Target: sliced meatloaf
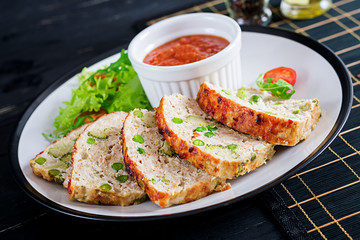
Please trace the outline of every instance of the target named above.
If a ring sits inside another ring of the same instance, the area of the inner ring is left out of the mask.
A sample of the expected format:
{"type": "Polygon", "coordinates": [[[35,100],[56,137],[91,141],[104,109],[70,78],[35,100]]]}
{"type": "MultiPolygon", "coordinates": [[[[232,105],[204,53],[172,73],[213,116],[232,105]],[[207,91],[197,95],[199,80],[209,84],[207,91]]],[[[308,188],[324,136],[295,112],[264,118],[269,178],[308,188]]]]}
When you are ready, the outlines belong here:
{"type": "Polygon", "coordinates": [[[248,172],[264,164],[266,160],[271,158],[275,152],[273,144],[255,138],[249,135],[238,132],[214,120],[200,108],[196,100],[179,94],[175,94],[162,97],[159,107],[156,110],[156,115],[157,123],[160,132],[181,158],[186,159],[195,166],[204,170],[211,175],[229,179],[235,178],[248,172]]]}
{"type": "Polygon", "coordinates": [[[125,163],[128,171],[137,181],[139,185],[144,189],[151,200],[158,205],[162,207],[166,207],[177,204],[190,202],[199,199],[208,195],[214,191],[222,191],[230,188],[230,185],[225,182],[225,179],[211,176],[204,171],[193,166],[186,160],[180,158],[159,132],[155,118],[155,113],[144,110],[137,109],[129,113],[124,123],[123,134],[123,150],[125,163]]]}
{"type": "Polygon", "coordinates": [[[292,99],[284,100],[273,96],[267,92],[254,89],[242,88],[236,91],[226,90],[212,84],[204,82],[201,86],[197,96],[197,101],[203,110],[215,119],[228,126],[241,132],[247,133],[256,137],[275,144],[289,146],[294,146],[300,141],[306,139],[314,128],[318,121],[321,115],[321,110],[318,99],[292,99]]]}
{"type": "Polygon", "coordinates": [[[79,136],[74,146],[75,150],[72,155],[73,166],[69,188],[69,198],[88,203],[125,206],[141,202],[146,199],[146,194],[138,185],[135,180],[126,171],[122,151],[122,127],[127,113],[123,112],[115,112],[102,116],[86,128],[79,136]]]}
{"type": "Polygon", "coordinates": [[[72,167],[71,155],[74,150],[74,146],[75,142],[79,135],[85,128],[88,124],[85,124],[71,131],[67,135],[60,139],[55,141],[45,148],[45,150],[38,154],[34,159],[30,160],[30,165],[34,173],[35,174],[49,181],[54,181],[62,185],[67,188],[71,173],[72,167]]]}

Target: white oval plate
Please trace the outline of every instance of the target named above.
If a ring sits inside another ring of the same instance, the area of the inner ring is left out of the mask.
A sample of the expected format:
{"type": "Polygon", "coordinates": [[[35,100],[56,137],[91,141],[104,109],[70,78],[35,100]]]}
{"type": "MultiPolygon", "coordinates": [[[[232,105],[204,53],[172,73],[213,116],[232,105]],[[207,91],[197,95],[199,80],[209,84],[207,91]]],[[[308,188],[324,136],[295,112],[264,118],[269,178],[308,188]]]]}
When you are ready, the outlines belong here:
{"type": "MultiPolygon", "coordinates": [[[[244,84],[250,86],[256,87],[255,81],[259,74],[273,68],[280,66],[292,67],[296,70],[298,77],[293,98],[318,98],[322,109],[322,117],[309,138],[294,147],[277,147],[277,153],[267,164],[246,175],[230,181],[232,186],[230,190],[215,193],[202,199],[190,203],[178,205],[167,208],[162,208],[149,201],[138,205],[125,207],[117,206],[104,206],[85,204],[69,199],[66,189],[55,183],[46,181],[34,175],[28,162],[49,144],[40,133],[52,131],[52,123],[62,103],[70,99],[72,89],[77,87],[78,80],[74,72],[62,78],[55,84],[47,89],[27,110],[19,124],[12,141],[11,154],[11,161],[15,176],[22,189],[39,202],[60,212],[81,217],[105,220],[132,220],[151,219],[176,216],[199,212],[217,207],[252,196],[271,187],[295,173],[316,157],[330,144],[340,131],[348,117],[352,103],[352,86],[350,77],[342,61],[331,51],[312,39],[287,31],[268,28],[243,26],[242,64],[244,84]]],[[[91,71],[116,61],[120,53],[102,59],[89,67],[91,71]]],[[[75,73],[80,72],[81,68],[76,69],[75,73]]]]}

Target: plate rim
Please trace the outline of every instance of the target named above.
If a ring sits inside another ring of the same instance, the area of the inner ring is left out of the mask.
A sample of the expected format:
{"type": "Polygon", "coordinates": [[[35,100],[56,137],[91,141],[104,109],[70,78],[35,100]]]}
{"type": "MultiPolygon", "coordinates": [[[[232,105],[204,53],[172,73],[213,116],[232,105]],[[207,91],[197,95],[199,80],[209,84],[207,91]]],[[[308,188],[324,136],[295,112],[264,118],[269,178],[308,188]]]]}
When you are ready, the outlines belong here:
{"type": "Polygon", "coordinates": [[[340,80],[340,84],[342,89],[342,102],[340,111],[336,120],[331,130],[326,137],[313,152],[309,154],[306,158],[285,173],[281,175],[264,185],[245,194],[226,201],[205,207],[172,214],[164,214],[156,216],[138,216],[134,217],[122,216],[111,216],[95,214],[80,211],[63,206],[47,198],[41,194],[28,182],[21,169],[18,157],[18,150],[19,142],[22,131],[31,115],[44,99],[69,79],[79,73],[83,67],[87,67],[118,53],[129,44],[123,44],[115,48],[87,61],[61,76],[52,84],[41,92],[37,98],[27,107],[19,121],[10,142],[10,150],[9,159],[13,178],[23,191],[30,197],[44,206],[67,215],[88,219],[106,221],[141,221],[154,220],[186,216],[212,210],[229,205],[254,196],[269,189],[299,171],[321,154],[332,142],[337,136],[346,122],[350,114],[353,100],[353,90],[351,78],[346,66],[343,62],[331,49],[324,45],[309,37],[284,29],[259,26],[247,26],[243,25],[241,28],[243,32],[260,33],[282,37],[296,42],[306,46],[319,54],[328,61],[335,71],[340,80]]]}

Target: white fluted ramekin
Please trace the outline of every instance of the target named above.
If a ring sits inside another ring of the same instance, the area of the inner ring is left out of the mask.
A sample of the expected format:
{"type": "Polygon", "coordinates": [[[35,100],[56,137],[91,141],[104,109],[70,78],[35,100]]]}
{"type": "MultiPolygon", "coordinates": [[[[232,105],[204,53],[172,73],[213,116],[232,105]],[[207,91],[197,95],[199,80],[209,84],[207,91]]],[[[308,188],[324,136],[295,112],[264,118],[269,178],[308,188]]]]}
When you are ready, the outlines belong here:
{"type": "Polygon", "coordinates": [[[131,42],[128,49],[128,55],[133,66],[138,75],[149,100],[153,107],[157,107],[161,99],[164,95],[170,95],[174,93],[180,93],[187,96],[195,98],[202,82],[206,81],[220,86],[227,89],[236,89],[241,87],[241,63],[240,59],[241,39],[241,30],[239,25],[232,19],[224,15],[212,13],[191,13],[169,18],[154,24],[140,32],[131,42]],[[230,44],[220,52],[210,57],[197,62],[182,65],[172,66],[156,66],[144,63],[143,60],[148,53],[157,47],[169,41],[179,37],[193,34],[202,34],[219,36],[228,40],[230,44]]]}

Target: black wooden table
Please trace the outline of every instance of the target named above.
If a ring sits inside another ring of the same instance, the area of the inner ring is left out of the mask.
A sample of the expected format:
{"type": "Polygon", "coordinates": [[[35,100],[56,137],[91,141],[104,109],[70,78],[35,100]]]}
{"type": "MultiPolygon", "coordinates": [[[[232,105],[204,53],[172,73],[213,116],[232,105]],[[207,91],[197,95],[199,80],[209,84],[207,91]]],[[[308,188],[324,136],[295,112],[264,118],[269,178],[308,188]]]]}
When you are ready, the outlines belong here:
{"type": "MultiPolygon", "coordinates": [[[[60,77],[75,68],[100,55],[122,46],[126,46],[139,30],[139,26],[149,20],[198,5],[205,1],[177,0],[62,0],[42,0],[34,1],[15,0],[0,2],[0,27],[0,129],[3,143],[0,152],[0,160],[2,164],[0,171],[0,180],[2,184],[0,203],[0,239],[73,238],[77,237],[86,238],[95,236],[130,237],[136,239],[152,237],[158,239],[285,239],[290,237],[278,222],[278,218],[274,218],[266,199],[274,198],[274,192],[269,191],[257,196],[224,207],[193,215],[163,220],[136,222],[104,222],[84,219],[60,213],[40,204],[24,193],[14,180],[9,162],[9,150],[12,137],[19,120],[26,109],[36,97],[60,77]]],[[[279,19],[272,27],[281,27],[281,25],[293,26],[291,21],[279,19]]],[[[271,1],[273,10],[278,13],[278,1],[271,1]]],[[[308,27],[304,26],[297,29],[299,33],[306,33],[308,27]]],[[[356,67],[357,63],[350,62],[347,66],[356,67]]],[[[355,20],[360,15],[354,15],[355,20]]],[[[336,238],[341,239],[340,233],[336,238]]],[[[296,227],[289,224],[290,228],[296,227]]],[[[349,2],[354,0],[342,0],[349,2]]],[[[359,70],[353,70],[359,74],[359,70]]]]}

